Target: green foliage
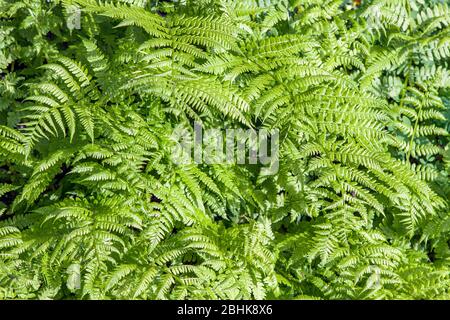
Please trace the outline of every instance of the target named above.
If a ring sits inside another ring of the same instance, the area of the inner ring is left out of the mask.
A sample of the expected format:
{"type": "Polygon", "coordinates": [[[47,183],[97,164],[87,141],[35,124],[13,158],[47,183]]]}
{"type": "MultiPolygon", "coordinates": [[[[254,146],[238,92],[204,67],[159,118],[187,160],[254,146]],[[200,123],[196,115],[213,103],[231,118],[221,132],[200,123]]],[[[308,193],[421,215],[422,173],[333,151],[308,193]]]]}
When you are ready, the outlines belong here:
{"type": "Polygon", "coordinates": [[[213,0],[192,1],[0,0],[0,299],[450,299],[450,149],[448,133],[450,129],[450,11],[448,1],[365,0],[359,7],[343,0],[273,0],[255,1],[213,0]],[[280,130],[279,171],[270,176],[261,165],[173,164],[171,134],[179,125],[191,129],[195,120],[207,128],[262,128],[280,130]],[[69,23],[78,18],[79,27],[69,23]]]}

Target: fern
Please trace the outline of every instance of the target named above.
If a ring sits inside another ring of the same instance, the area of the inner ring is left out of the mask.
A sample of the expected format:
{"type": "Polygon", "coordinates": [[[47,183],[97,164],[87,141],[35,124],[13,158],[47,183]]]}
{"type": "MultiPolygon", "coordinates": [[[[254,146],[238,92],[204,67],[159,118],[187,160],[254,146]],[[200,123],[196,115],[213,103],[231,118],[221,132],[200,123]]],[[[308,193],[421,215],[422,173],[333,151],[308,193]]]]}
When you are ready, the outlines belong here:
{"type": "Polygon", "coordinates": [[[136,0],[104,1],[89,0],[45,1],[4,1],[0,1],[0,238],[0,299],[449,299],[450,250],[449,169],[449,7],[442,1],[367,0],[358,5],[342,0],[268,1],[144,1],[136,0]],[[279,131],[278,171],[272,172],[261,164],[174,163],[173,133],[182,126],[184,134],[192,134],[198,122],[205,129],[262,129],[279,131]],[[80,28],[65,28],[70,8],[81,8],[80,28]]]}

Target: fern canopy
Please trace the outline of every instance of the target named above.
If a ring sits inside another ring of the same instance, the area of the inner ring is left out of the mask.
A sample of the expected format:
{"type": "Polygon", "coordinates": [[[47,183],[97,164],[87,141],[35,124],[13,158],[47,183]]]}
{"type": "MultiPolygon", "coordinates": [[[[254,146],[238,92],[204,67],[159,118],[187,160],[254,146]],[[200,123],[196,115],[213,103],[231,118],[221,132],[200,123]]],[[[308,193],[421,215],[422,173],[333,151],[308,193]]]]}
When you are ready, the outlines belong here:
{"type": "Polygon", "coordinates": [[[448,0],[362,0],[244,1],[222,0],[192,1],[0,0],[0,299],[450,299],[450,121],[450,9],[448,0]],[[277,170],[269,172],[263,163],[196,163],[180,164],[173,162],[173,134],[181,127],[186,137],[199,122],[205,128],[279,131],[277,170]]]}

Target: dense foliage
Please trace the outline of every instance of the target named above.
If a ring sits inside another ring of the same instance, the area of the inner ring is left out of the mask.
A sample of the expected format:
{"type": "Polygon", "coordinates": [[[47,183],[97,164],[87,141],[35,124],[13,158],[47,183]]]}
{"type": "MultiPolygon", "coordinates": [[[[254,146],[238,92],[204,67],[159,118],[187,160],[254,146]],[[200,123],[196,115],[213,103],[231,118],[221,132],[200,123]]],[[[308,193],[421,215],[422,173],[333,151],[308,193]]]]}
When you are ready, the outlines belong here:
{"type": "Polygon", "coordinates": [[[185,299],[450,299],[450,155],[448,134],[450,127],[450,9],[448,1],[424,0],[261,0],[98,1],[94,0],[0,0],[0,299],[185,299]],[[195,120],[207,128],[263,128],[280,130],[279,170],[272,175],[260,164],[203,164],[175,165],[172,160],[172,131],[180,125],[192,129],[195,120]]]}

